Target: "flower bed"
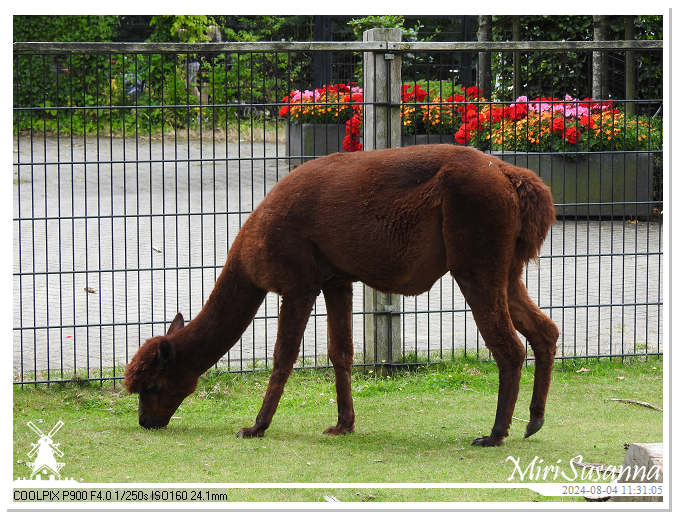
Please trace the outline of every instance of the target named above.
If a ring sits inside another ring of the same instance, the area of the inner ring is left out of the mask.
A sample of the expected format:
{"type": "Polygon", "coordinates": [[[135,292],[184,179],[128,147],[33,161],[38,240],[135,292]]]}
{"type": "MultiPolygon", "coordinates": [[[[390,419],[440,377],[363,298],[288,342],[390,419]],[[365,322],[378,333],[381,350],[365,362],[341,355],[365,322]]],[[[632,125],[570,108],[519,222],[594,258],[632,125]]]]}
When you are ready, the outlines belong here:
{"type": "MultiPolygon", "coordinates": [[[[539,98],[530,100],[524,96],[511,103],[487,101],[478,87],[454,87],[452,95],[445,97],[433,90],[425,90],[421,84],[405,83],[401,89],[401,107],[402,135],[419,135],[442,136],[433,140],[439,142],[453,139],[457,144],[474,146],[482,150],[494,150],[538,152],[626,151],[635,150],[659,150],[662,146],[662,123],[660,119],[643,116],[628,116],[609,102],[599,102],[589,99],[578,100],[567,95],[563,98],[539,98]]],[[[361,140],[363,90],[355,84],[337,84],[324,86],[315,90],[293,91],[282,99],[280,114],[292,124],[314,123],[344,125],[342,148],[346,151],[362,150],[361,140]]]]}
{"type": "Polygon", "coordinates": [[[279,113],[281,117],[287,118],[290,125],[299,124],[320,124],[345,125],[345,135],[342,142],[343,150],[348,151],[358,151],[363,149],[359,136],[361,131],[363,90],[354,83],[344,84],[326,85],[317,89],[304,91],[296,90],[283,97],[281,101],[286,104],[281,107],[279,113]]]}
{"type": "MultiPolygon", "coordinates": [[[[426,90],[421,83],[405,83],[401,89],[402,145],[448,142],[472,146],[491,153],[502,152],[504,159],[533,169],[552,187],[559,214],[586,215],[644,215],[653,212],[652,200],[662,200],[654,179],[660,172],[654,165],[662,146],[662,119],[653,117],[627,115],[609,101],[581,100],[570,97],[529,99],[524,96],[513,102],[487,101],[478,87],[448,86],[448,97],[441,93],[442,88],[426,90]],[[536,157],[522,159],[516,152],[537,153],[536,157]],[[621,204],[621,202],[643,202],[643,204],[621,204]]],[[[283,99],[280,115],[288,119],[288,153],[295,163],[337,151],[362,151],[361,137],[363,91],[354,84],[336,84],[309,91],[293,91],[283,99]]]]}
{"type": "Polygon", "coordinates": [[[464,120],[454,135],[458,144],[475,146],[484,150],[504,150],[534,152],[572,152],[658,150],[662,148],[662,124],[660,119],[643,116],[628,116],[609,102],[598,102],[588,99],[578,100],[566,95],[564,99],[544,98],[529,100],[524,96],[509,105],[496,103],[481,102],[464,111],[464,120]]]}

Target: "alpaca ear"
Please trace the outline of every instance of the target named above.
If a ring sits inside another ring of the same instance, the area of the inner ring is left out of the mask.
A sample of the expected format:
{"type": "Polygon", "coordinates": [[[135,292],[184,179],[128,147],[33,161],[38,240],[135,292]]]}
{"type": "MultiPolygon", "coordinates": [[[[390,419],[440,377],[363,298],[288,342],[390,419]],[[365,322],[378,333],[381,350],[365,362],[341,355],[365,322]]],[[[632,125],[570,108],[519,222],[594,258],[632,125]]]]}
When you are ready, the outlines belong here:
{"type": "Polygon", "coordinates": [[[184,327],[184,319],[182,314],[181,313],[177,313],[177,314],[170,325],[168,329],[166,334],[168,335],[177,331],[184,327]]]}
{"type": "Polygon", "coordinates": [[[158,362],[162,365],[166,365],[174,360],[175,356],[175,351],[174,347],[170,341],[163,339],[159,344],[157,352],[157,358],[158,362]]]}

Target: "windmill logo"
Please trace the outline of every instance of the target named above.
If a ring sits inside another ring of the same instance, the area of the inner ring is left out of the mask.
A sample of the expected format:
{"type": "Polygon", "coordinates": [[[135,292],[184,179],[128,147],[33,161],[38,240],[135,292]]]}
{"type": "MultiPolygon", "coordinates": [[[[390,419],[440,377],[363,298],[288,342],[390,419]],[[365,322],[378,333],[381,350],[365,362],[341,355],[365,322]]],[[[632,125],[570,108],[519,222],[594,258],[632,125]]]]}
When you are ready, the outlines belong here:
{"type": "Polygon", "coordinates": [[[64,454],[59,447],[59,443],[54,442],[53,438],[64,424],[60,419],[51,430],[46,434],[41,431],[33,422],[29,421],[26,425],[30,428],[39,436],[37,442],[33,443],[31,448],[27,455],[33,461],[27,461],[26,464],[32,471],[29,479],[41,480],[45,479],[52,480],[62,480],[60,473],[65,464],[57,461],[56,457],[62,458],[64,454]]]}

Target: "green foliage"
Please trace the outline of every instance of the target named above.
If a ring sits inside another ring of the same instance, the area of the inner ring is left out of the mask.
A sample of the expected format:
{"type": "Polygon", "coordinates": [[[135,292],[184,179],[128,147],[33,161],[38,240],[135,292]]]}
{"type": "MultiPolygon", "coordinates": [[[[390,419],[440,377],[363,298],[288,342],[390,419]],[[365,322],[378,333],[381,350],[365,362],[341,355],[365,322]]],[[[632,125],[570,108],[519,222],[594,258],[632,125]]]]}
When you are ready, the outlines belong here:
{"type": "MultiPolygon", "coordinates": [[[[591,88],[590,80],[591,56],[583,60],[583,53],[573,53],[530,52],[519,54],[522,84],[517,95],[526,95],[530,98],[541,96],[560,97],[570,94],[575,97],[589,97],[591,88]]],[[[520,16],[520,36],[522,40],[550,41],[571,40],[591,40],[592,16],[520,16]]],[[[513,88],[514,53],[508,52],[492,53],[492,64],[493,76],[497,78],[495,89],[495,99],[512,100],[516,97],[513,88]]],[[[503,41],[512,40],[512,24],[515,18],[511,16],[493,16],[492,21],[492,36],[494,41],[503,41]]]]}
{"type": "MultiPolygon", "coordinates": [[[[244,113],[243,104],[256,103],[258,116],[277,113],[277,107],[271,105],[292,89],[311,85],[311,53],[281,53],[160,56],[87,55],[71,53],[62,55],[16,56],[14,62],[14,107],[43,109],[15,111],[14,122],[16,130],[92,133],[109,127],[114,133],[139,128],[142,132],[157,131],[165,124],[184,129],[207,117],[219,125],[244,113]],[[192,60],[200,61],[201,79],[187,72],[187,64],[192,60]],[[112,109],[74,108],[112,105],[112,109]],[[216,108],[188,106],[214,104],[223,105],[216,108]],[[162,109],[161,104],[174,106],[162,109]],[[152,108],[136,109],[138,105],[152,108]]],[[[300,40],[313,38],[313,16],[245,16],[161,15],[147,18],[152,30],[149,40],[153,41],[200,42],[209,41],[216,25],[225,41],[300,40]]],[[[523,81],[527,83],[522,93],[531,98],[540,96],[561,97],[568,94],[581,99],[590,95],[591,63],[587,53],[555,53],[533,52],[520,54],[523,81]]],[[[14,41],[116,41],[122,16],[14,16],[14,41]]],[[[463,37],[458,30],[463,17],[425,18],[385,15],[354,18],[333,17],[335,26],[343,25],[347,37],[360,37],[363,30],[373,27],[394,27],[404,30],[404,40],[463,37]]],[[[591,16],[521,16],[521,37],[534,40],[587,40],[592,38],[591,16]]],[[[637,56],[638,94],[639,99],[662,98],[662,53],[639,52],[637,56]]],[[[419,53],[404,53],[403,79],[427,77],[433,73],[444,76],[430,78],[433,91],[440,85],[447,89],[450,83],[447,70],[436,62],[439,58],[419,53]]],[[[513,99],[513,53],[493,53],[494,99],[513,99]]],[[[639,39],[662,39],[662,16],[636,16],[635,37],[639,39]]],[[[493,40],[512,39],[512,16],[495,16],[492,23],[493,40]]],[[[619,39],[624,35],[623,17],[611,17],[610,38],[619,39]]],[[[354,77],[340,78],[339,81],[360,80],[362,69],[358,55],[354,77]]],[[[639,112],[652,115],[659,105],[639,104],[639,112]]],[[[436,93],[444,99],[453,92],[449,91],[436,93]]],[[[615,86],[621,82],[614,76],[611,81],[615,86]]]]}
{"type": "Polygon", "coordinates": [[[78,42],[112,41],[115,36],[119,21],[117,16],[13,16],[13,38],[14,42],[33,41],[78,42]]]}
{"type": "Polygon", "coordinates": [[[359,40],[362,40],[364,31],[374,28],[395,28],[403,30],[403,41],[416,41],[418,38],[418,31],[422,28],[422,24],[417,20],[414,25],[406,27],[406,21],[403,15],[384,15],[382,16],[369,16],[351,19],[348,23],[353,29],[354,33],[359,40]]]}
{"type": "MultiPolygon", "coordinates": [[[[526,95],[530,98],[539,96],[562,97],[568,94],[578,98],[591,97],[591,53],[571,52],[556,54],[549,52],[519,53],[521,81],[518,95],[526,95]]],[[[591,16],[523,16],[519,17],[521,39],[535,41],[588,41],[593,39],[593,20],[591,16]]],[[[643,99],[662,98],[662,52],[645,52],[636,54],[639,61],[638,76],[638,98],[643,99]]],[[[492,69],[495,80],[494,99],[514,100],[513,79],[514,52],[492,53],[492,69]]],[[[613,98],[624,98],[624,53],[609,53],[609,86],[613,98]]],[[[662,39],[662,16],[635,16],[635,39],[662,39]]],[[[492,16],[492,35],[494,41],[511,41],[513,16],[492,16]]],[[[624,16],[611,16],[608,39],[619,40],[624,39],[624,16]]]]}
{"type": "Polygon", "coordinates": [[[214,17],[202,15],[159,15],[151,18],[150,25],[155,29],[150,37],[150,41],[161,42],[205,42],[210,41],[209,31],[211,26],[215,25],[214,17]]]}

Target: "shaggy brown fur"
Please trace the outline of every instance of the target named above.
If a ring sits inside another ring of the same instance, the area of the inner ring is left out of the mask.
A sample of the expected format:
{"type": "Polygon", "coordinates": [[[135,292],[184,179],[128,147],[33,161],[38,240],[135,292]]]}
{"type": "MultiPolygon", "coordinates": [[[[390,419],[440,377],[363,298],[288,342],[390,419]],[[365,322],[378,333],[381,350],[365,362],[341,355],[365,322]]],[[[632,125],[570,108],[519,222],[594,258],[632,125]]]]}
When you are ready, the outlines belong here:
{"type": "Polygon", "coordinates": [[[536,359],[534,386],[526,437],[541,428],[558,336],[557,326],[532,303],[520,276],[526,261],[535,257],[555,217],[551,192],[533,172],[513,166],[471,148],[446,145],[430,145],[348,154],[335,154],[305,163],[278,183],[247,220],[229,252],[226,264],[204,309],[185,327],[179,314],[165,336],[152,338],[143,345],[127,367],[125,381],[129,391],[139,393],[139,423],[146,427],[164,427],[183,399],[195,389],[197,378],[233,346],[254,316],[268,290],[282,295],[273,369],[263,404],[253,427],[240,430],[240,437],[262,436],[271,421],[296,358],[305,326],[317,295],[323,291],[328,310],[329,354],[336,376],[338,422],[324,433],[336,434],[354,431],[354,416],[350,378],[353,360],[351,321],[351,283],[359,280],[381,291],[411,295],[422,293],[450,270],[470,306],[480,332],[499,366],[500,382],[495,423],[489,435],[475,440],[476,445],[499,445],[508,432],[518,392],[520,374],[525,350],[515,331],[515,327],[530,340],[536,359]]]}

